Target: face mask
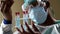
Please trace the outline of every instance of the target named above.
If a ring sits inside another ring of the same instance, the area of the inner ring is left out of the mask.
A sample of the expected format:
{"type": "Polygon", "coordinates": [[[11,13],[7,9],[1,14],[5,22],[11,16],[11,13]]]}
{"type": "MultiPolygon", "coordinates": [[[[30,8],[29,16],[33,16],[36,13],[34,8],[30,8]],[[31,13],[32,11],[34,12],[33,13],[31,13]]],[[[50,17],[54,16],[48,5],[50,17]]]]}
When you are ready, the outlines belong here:
{"type": "Polygon", "coordinates": [[[37,24],[41,24],[45,22],[47,18],[48,12],[47,13],[44,9],[44,7],[37,6],[32,8],[28,11],[31,12],[29,14],[29,18],[37,24]]]}

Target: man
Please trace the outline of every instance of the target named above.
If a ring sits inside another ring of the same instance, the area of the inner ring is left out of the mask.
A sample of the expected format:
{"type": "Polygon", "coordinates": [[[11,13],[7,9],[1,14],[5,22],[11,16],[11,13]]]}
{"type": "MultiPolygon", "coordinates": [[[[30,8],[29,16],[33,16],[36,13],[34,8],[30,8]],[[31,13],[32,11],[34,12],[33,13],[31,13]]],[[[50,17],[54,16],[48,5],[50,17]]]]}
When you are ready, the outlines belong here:
{"type": "Polygon", "coordinates": [[[3,14],[4,18],[1,24],[1,27],[0,28],[2,32],[0,32],[0,34],[13,34],[12,31],[12,15],[11,6],[13,5],[14,1],[12,0],[1,0],[0,9],[1,7],[1,13],[3,14]]]}
{"type": "MultiPolygon", "coordinates": [[[[17,30],[20,32],[20,34],[60,34],[60,20],[57,20],[53,18],[50,14],[48,10],[49,7],[50,7],[50,3],[48,1],[43,1],[44,3],[43,3],[43,6],[38,5],[38,2],[36,0],[30,0],[27,2],[28,3],[28,6],[27,7],[30,5],[31,7],[30,7],[30,10],[28,10],[30,13],[29,14],[30,19],[33,21],[31,26],[32,26],[32,28],[29,27],[29,25],[27,23],[24,24],[26,25],[28,32],[24,30],[23,26],[20,27],[22,28],[22,31],[17,28],[17,30]],[[44,4],[45,3],[45,5],[44,4]],[[36,23],[34,24],[34,23],[36,23]],[[37,24],[35,25],[35,24],[37,24]],[[37,29],[37,28],[39,28],[37,29]],[[34,2],[33,2],[34,1],[34,2]],[[32,30],[33,29],[33,30],[32,30]]],[[[25,9],[26,10],[27,8],[25,9]]]]}

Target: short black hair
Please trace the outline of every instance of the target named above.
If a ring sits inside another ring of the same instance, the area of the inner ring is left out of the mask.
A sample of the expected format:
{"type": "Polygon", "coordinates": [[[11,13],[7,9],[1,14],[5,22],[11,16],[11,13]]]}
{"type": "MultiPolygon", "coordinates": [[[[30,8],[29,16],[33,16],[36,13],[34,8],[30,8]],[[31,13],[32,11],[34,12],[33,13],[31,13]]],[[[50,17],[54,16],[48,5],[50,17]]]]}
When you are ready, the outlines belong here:
{"type": "Polygon", "coordinates": [[[50,6],[50,2],[48,1],[42,1],[46,3],[46,6],[44,7],[49,8],[50,6]]]}
{"type": "Polygon", "coordinates": [[[33,1],[35,2],[32,2],[29,4],[35,6],[39,3],[37,1],[33,1]]]}

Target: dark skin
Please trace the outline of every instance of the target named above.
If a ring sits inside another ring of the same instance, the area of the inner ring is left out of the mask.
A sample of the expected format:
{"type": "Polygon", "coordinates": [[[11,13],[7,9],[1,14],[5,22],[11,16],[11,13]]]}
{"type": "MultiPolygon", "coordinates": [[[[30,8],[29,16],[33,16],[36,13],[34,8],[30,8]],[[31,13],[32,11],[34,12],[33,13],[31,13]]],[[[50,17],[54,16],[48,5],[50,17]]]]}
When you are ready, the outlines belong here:
{"type": "Polygon", "coordinates": [[[11,6],[13,5],[14,1],[12,0],[4,0],[6,1],[1,0],[1,6],[2,4],[1,9],[1,11],[4,17],[4,19],[11,21],[12,21],[12,15],[11,6]]]}
{"type": "Polygon", "coordinates": [[[18,30],[20,34],[41,34],[35,25],[34,25],[34,23],[32,23],[33,32],[27,23],[24,24],[26,25],[28,32],[24,30],[23,26],[21,25],[21,30],[20,30],[16,27],[16,29],[18,30]],[[22,31],[21,31],[22,30],[22,31]]]}
{"type": "MultiPolygon", "coordinates": [[[[32,26],[34,31],[33,32],[27,23],[25,23],[25,24],[29,32],[26,32],[22,26],[21,29],[22,27],[22,31],[17,28],[17,29],[20,33],[21,34],[41,34],[37,28],[34,24],[33,20],[31,24],[32,26]],[[34,33],[37,32],[39,33],[34,33]]],[[[42,24],[39,25],[46,26],[53,25],[55,21],[53,17],[52,17],[49,12],[48,10],[48,15],[46,21],[42,24]]],[[[46,4],[46,6],[44,6],[46,13],[47,11],[49,7],[50,6],[46,4]]],[[[34,7],[39,3],[35,2],[31,4],[34,6],[34,7]]]]}

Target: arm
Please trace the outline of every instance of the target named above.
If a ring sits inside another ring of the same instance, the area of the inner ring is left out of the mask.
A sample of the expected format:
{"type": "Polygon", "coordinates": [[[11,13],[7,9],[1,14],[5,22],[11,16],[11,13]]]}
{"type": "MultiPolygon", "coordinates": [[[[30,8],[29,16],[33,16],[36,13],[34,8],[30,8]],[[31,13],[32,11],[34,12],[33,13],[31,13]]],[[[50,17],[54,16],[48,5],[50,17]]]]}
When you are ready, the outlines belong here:
{"type": "Polygon", "coordinates": [[[4,19],[1,25],[1,27],[4,29],[2,30],[6,32],[10,30],[11,30],[12,18],[12,14],[11,7],[13,3],[13,0],[4,0],[6,1],[1,0],[1,11],[4,17],[4,19]]]}
{"type": "Polygon", "coordinates": [[[1,11],[3,15],[6,20],[12,20],[12,14],[11,7],[13,3],[12,1],[6,1],[8,0],[4,1],[0,1],[3,3],[1,3],[2,7],[1,6],[1,11]],[[12,3],[11,4],[11,2],[12,2],[12,3]]]}

